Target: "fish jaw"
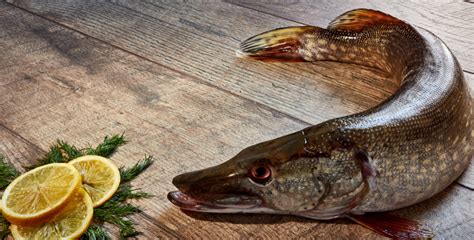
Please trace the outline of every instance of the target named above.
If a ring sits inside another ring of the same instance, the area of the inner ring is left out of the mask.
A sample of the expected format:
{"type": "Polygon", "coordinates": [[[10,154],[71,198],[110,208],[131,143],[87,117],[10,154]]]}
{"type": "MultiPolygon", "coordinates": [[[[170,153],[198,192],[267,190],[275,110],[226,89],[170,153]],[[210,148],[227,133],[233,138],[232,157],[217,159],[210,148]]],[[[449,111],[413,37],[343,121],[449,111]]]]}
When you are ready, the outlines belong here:
{"type": "Polygon", "coordinates": [[[178,189],[178,191],[169,192],[167,197],[173,204],[184,210],[190,211],[216,213],[257,213],[276,212],[265,206],[263,199],[259,196],[241,187],[247,180],[247,171],[240,171],[231,163],[225,163],[213,167],[197,171],[182,174],[175,177],[172,182],[178,189]]]}
{"type": "Polygon", "coordinates": [[[263,201],[259,198],[260,197],[234,194],[230,194],[225,196],[218,196],[210,197],[209,200],[198,200],[180,191],[173,191],[168,193],[168,200],[181,209],[187,211],[214,213],[258,213],[281,214],[285,214],[264,206],[263,201]]]}

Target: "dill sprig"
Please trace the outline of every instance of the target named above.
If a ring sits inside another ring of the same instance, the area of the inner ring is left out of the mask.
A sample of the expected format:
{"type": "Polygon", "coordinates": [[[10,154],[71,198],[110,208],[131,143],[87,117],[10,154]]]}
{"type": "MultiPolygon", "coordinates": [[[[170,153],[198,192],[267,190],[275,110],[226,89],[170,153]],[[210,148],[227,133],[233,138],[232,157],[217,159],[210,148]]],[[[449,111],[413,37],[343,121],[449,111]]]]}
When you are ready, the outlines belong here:
{"type": "MultiPolygon", "coordinates": [[[[151,194],[132,188],[130,182],[148,168],[153,162],[153,156],[145,156],[145,158],[139,161],[131,167],[128,168],[120,167],[121,183],[118,190],[108,201],[98,208],[94,209],[93,224],[90,225],[86,232],[81,238],[83,240],[107,240],[111,238],[103,226],[104,221],[117,226],[120,232],[120,237],[124,239],[130,237],[140,234],[135,228],[135,224],[128,216],[143,211],[138,207],[128,202],[128,200],[146,198],[153,196],[151,194]]],[[[90,146],[82,149],[80,149],[64,141],[58,140],[50,147],[50,151],[41,159],[37,165],[30,167],[32,168],[51,163],[64,163],[79,157],[86,155],[97,155],[105,157],[109,157],[122,145],[126,143],[124,136],[123,135],[106,136],[101,144],[94,148],[90,146]]],[[[4,189],[15,178],[19,175],[19,172],[11,165],[5,161],[2,155],[0,155],[0,190],[4,189]]],[[[3,239],[10,234],[9,227],[9,223],[0,215],[0,239],[3,239]]]]}
{"type": "Polygon", "coordinates": [[[135,165],[131,167],[126,169],[122,167],[123,168],[120,168],[121,179],[121,183],[125,183],[131,181],[149,167],[153,162],[152,156],[144,156],[146,157],[135,164],[135,165]]]}
{"type": "Polygon", "coordinates": [[[57,140],[55,144],[51,145],[49,151],[43,158],[39,160],[39,164],[32,167],[32,168],[43,165],[51,163],[64,163],[81,156],[88,155],[97,155],[105,157],[108,157],[114,153],[118,147],[126,143],[124,136],[123,135],[115,135],[111,137],[106,136],[101,144],[100,144],[95,148],[89,147],[82,149],[80,149],[61,140],[57,140]]]}
{"type": "MultiPolygon", "coordinates": [[[[9,163],[5,160],[4,156],[0,154],[0,190],[4,190],[20,173],[14,168],[14,166],[9,163]]],[[[9,235],[10,235],[9,225],[8,221],[4,218],[2,214],[0,214],[0,239],[4,239],[9,235]]],[[[0,198],[1,200],[1,196],[0,194],[0,198]]]]}
{"type": "Polygon", "coordinates": [[[131,215],[143,211],[138,207],[127,202],[127,200],[145,198],[151,197],[151,194],[131,188],[130,182],[148,168],[153,162],[153,158],[150,156],[144,156],[146,157],[135,164],[135,165],[129,168],[120,167],[121,183],[116,193],[104,204],[94,210],[94,218],[96,221],[112,223],[120,228],[120,237],[125,238],[132,237],[141,233],[135,229],[133,221],[127,217],[131,215]]]}
{"type": "MultiPolygon", "coordinates": [[[[93,220],[95,224],[91,225],[82,239],[110,239],[109,235],[100,223],[107,222],[115,225],[119,228],[120,236],[123,239],[141,234],[135,228],[133,220],[128,219],[130,215],[141,212],[140,208],[127,202],[127,200],[151,197],[151,194],[137,190],[131,188],[130,182],[148,168],[153,162],[152,156],[145,156],[145,158],[139,161],[134,165],[128,168],[120,167],[121,183],[116,193],[104,204],[94,210],[94,215],[93,220]]],[[[80,150],[80,156],[85,155],[97,155],[107,157],[111,155],[122,145],[126,143],[126,141],[123,135],[115,135],[111,137],[106,136],[101,144],[94,148],[90,147],[80,150]]],[[[67,161],[71,160],[77,157],[77,148],[71,146],[64,142],[58,146],[62,151],[66,153],[67,161]]]]}
{"type": "Polygon", "coordinates": [[[127,217],[133,214],[141,212],[140,208],[129,203],[121,202],[110,200],[98,208],[94,210],[94,219],[99,221],[108,222],[118,226],[120,229],[120,237],[125,238],[135,236],[140,233],[134,228],[134,223],[127,217]]]}
{"type": "MultiPolygon", "coordinates": [[[[135,223],[128,216],[143,211],[138,207],[126,201],[133,199],[147,198],[153,195],[131,188],[130,182],[148,168],[153,162],[152,156],[144,156],[146,157],[129,168],[120,167],[121,183],[119,188],[112,198],[98,208],[94,209],[93,222],[89,227],[86,232],[81,238],[83,240],[105,240],[111,238],[103,226],[104,221],[117,226],[120,232],[120,237],[124,239],[130,237],[140,234],[135,228],[135,223]]],[[[64,163],[79,157],[86,155],[97,155],[105,157],[109,157],[117,150],[119,146],[123,145],[127,142],[123,135],[106,136],[102,142],[94,148],[90,146],[81,149],[69,144],[65,141],[57,140],[54,144],[50,146],[50,150],[43,158],[39,160],[39,164],[31,168],[51,163],[64,163]]]]}
{"type": "Polygon", "coordinates": [[[136,199],[147,198],[152,197],[152,195],[146,192],[135,190],[137,189],[132,189],[132,188],[129,183],[121,183],[118,190],[117,191],[110,200],[111,201],[123,202],[127,200],[136,199]]]}
{"type": "Polygon", "coordinates": [[[19,173],[10,163],[6,162],[6,161],[3,155],[0,154],[0,190],[2,190],[6,188],[10,183],[12,181],[19,175],[19,173]]]}
{"type": "Polygon", "coordinates": [[[107,157],[111,155],[116,151],[119,146],[123,145],[128,142],[124,138],[123,134],[121,135],[115,135],[111,137],[106,136],[103,141],[104,142],[100,144],[95,148],[88,147],[88,148],[82,150],[82,152],[85,152],[85,155],[97,155],[107,157]]]}
{"type": "MultiPolygon", "coordinates": [[[[127,200],[151,197],[151,194],[133,189],[129,183],[148,168],[153,162],[152,156],[145,156],[145,158],[129,168],[120,167],[121,183],[116,193],[104,204],[94,210],[93,223],[88,229],[86,233],[81,239],[110,239],[110,237],[103,227],[101,223],[106,222],[116,225],[119,229],[121,238],[126,238],[135,236],[140,233],[135,229],[134,222],[128,218],[131,215],[142,211],[140,208],[127,202],[127,200]]],[[[79,149],[63,141],[58,140],[57,143],[50,147],[50,152],[41,161],[42,165],[53,162],[67,162],[75,158],[85,155],[97,155],[107,157],[111,155],[122,145],[126,143],[124,136],[123,135],[106,136],[101,144],[94,148],[90,147],[79,149]]]]}
{"type": "Polygon", "coordinates": [[[91,224],[84,235],[81,238],[81,240],[107,240],[112,239],[108,234],[103,227],[96,224],[91,224]]]}
{"type": "Polygon", "coordinates": [[[5,239],[9,234],[10,236],[9,224],[5,218],[0,214],[0,239],[5,239]]]}

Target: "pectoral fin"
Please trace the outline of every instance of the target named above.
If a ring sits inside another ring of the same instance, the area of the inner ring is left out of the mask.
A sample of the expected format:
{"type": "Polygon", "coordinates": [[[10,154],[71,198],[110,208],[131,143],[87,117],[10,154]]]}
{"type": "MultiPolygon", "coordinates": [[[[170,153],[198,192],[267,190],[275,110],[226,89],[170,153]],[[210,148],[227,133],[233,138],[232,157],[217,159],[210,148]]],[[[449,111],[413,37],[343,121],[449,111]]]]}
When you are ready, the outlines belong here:
{"type": "Polygon", "coordinates": [[[398,239],[430,239],[434,237],[433,233],[430,229],[415,221],[410,220],[386,214],[380,213],[369,213],[371,214],[359,215],[347,215],[346,217],[361,225],[389,238],[398,239]]]}
{"type": "Polygon", "coordinates": [[[373,160],[365,150],[357,149],[356,149],[354,153],[354,159],[360,166],[363,179],[368,186],[368,188],[372,190],[376,188],[376,181],[377,171],[373,163],[373,160]]]}
{"type": "MultiPolygon", "coordinates": [[[[434,236],[430,230],[417,222],[402,218],[380,213],[369,213],[371,214],[359,215],[347,214],[346,217],[365,227],[366,227],[382,235],[396,239],[428,239],[434,236]]],[[[359,163],[361,168],[361,172],[366,185],[371,189],[375,189],[376,185],[376,181],[377,171],[371,158],[366,151],[360,150],[356,150],[354,153],[354,160],[359,163]]]]}

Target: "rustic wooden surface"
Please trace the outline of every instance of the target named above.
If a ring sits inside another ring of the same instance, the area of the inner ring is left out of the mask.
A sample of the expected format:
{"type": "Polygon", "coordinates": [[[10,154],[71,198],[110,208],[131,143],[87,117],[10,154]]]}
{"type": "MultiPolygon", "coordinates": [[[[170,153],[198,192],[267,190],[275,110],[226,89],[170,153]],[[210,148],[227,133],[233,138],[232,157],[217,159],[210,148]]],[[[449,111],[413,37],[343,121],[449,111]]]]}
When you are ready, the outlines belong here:
{"type": "MultiPolygon", "coordinates": [[[[375,105],[396,90],[396,84],[386,80],[382,73],[351,65],[326,62],[316,63],[263,63],[236,58],[234,53],[240,41],[254,34],[276,27],[303,24],[326,25],[329,20],[346,10],[358,7],[378,8],[432,31],[441,37],[458,56],[470,86],[474,86],[473,37],[474,5],[466,2],[390,3],[347,1],[336,3],[312,4],[308,2],[277,4],[255,4],[249,1],[183,3],[143,1],[40,1],[18,1],[0,4],[0,151],[20,169],[31,164],[48,149],[49,144],[59,138],[78,145],[95,144],[106,135],[125,132],[130,142],[112,157],[121,165],[128,165],[148,154],[156,156],[156,164],[135,182],[136,186],[152,192],[156,197],[138,202],[145,208],[145,212],[134,216],[143,239],[162,238],[288,238],[381,239],[378,235],[346,220],[321,222],[287,216],[194,214],[184,213],[172,206],[166,199],[166,193],[174,189],[170,181],[175,174],[220,163],[248,145],[276,137],[331,118],[357,112],[375,105]]],[[[467,239],[474,235],[474,171],[472,166],[458,182],[430,200],[393,213],[423,222],[432,227],[440,239],[467,239]]]]}

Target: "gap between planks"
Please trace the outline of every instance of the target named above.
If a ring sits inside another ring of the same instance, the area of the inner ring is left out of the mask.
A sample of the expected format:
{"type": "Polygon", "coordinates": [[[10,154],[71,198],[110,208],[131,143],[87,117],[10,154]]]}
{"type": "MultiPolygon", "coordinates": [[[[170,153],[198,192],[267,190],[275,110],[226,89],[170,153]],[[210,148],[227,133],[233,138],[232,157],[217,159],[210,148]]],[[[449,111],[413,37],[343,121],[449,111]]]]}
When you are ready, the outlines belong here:
{"type": "MultiPolygon", "coordinates": [[[[111,43],[102,39],[91,35],[83,31],[81,31],[75,28],[59,22],[53,19],[46,17],[24,8],[16,5],[12,3],[8,2],[8,4],[21,10],[40,18],[58,25],[64,28],[81,34],[82,35],[98,41],[105,44],[113,47],[144,60],[181,74],[188,77],[192,81],[215,89],[245,100],[251,102],[257,106],[282,115],[298,123],[309,126],[313,124],[300,118],[292,115],[288,113],[277,109],[268,105],[238,94],[209,82],[203,80],[198,77],[191,74],[172,67],[154,60],[141,54],[136,53],[132,51],[126,49],[116,44],[111,43]]],[[[265,14],[288,20],[289,21],[303,24],[303,23],[290,19],[264,12],[260,10],[251,8],[237,4],[231,2],[231,4],[265,14]]],[[[467,188],[472,190],[472,188],[466,185],[461,182],[456,182],[460,185],[467,188]]]]}
{"type": "Polygon", "coordinates": [[[331,21],[338,15],[355,8],[364,8],[377,9],[388,13],[404,20],[415,26],[428,29],[445,41],[457,57],[466,73],[473,73],[473,64],[471,51],[473,48],[470,36],[474,36],[474,29],[465,23],[474,20],[473,15],[469,14],[474,8],[463,2],[438,2],[428,5],[413,1],[406,1],[402,2],[388,1],[383,2],[366,0],[336,1],[323,4],[318,4],[310,2],[295,2],[284,4],[276,2],[273,4],[267,4],[243,0],[225,0],[225,2],[240,7],[253,10],[306,25],[322,25],[327,21],[331,21]],[[315,19],[311,16],[317,16],[315,19]]]}
{"type": "MultiPolygon", "coordinates": [[[[31,154],[38,155],[35,159],[24,159],[28,160],[28,164],[35,164],[37,159],[39,159],[40,155],[45,155],[47,152],[18,133],[3,124],[0,124],[0,133],[4,130],[10,139],[6,142],[23,142],[24,147],[31,149],[28,153],[19,151],[21,152],[18,154],[25,155],[33,155],[31,154]]],[[[159,222],[144,211],[135,214],[132,216],[136,223],[140,220],[139,217],[145,218],[151,224],[177,239],[184,239],[180,234],[166,226],[166,225],[159,222]]],[[[27,166],[22,165],[23,161],[18,164],[15,164],[15,167],[22,173],[27,170],[27,166]]],[[[12,163],[12,159],[5,155],[6,161],[12,163]]],[[[33,156],[25,156],[28,157],[35,157],[33,156]]]]}
{"type": "MultiPolygon", "coordinates": [[[[264,14],[279,18],[298,24],[307,26],[308,24],[304,22],[293,19],[270,12],[267,12],[257,8],[252,7],[248,5],[242,4],[236,1],[232,1],[224,0],[224,2],[237,6],[248,9],[264,14]]],[[[463,72],[469,74],[473,74],[474,76],[474,72],[468,70],[462,69],[463,72]]],[[[411,24],[417,27],[421,27],[416,24],[411,24]]]]}
{"type": "Polygon", "coordinates": [[[194,81],[199,84],[202,84],[209,87],[213,88],[231,95],[253,103],[257,105],[257,106],[282,115],[298,123],[310,126],[313,124],[296,117],[267,105],[245,97],[228,90],[212,84],[208,82],[202,80],[197,77],[183,71],[179,70],[158,62],[146,57],[123,48],[119,46],[90,35],[86,33],[51,19],[35,13],[19,6],[17,6],[9,2],[5,2],[10,5],[28,13],[41,18],[45,20],[56,24],[62,27],[81,34],[85,36],[98,41],[105,44],[113,47],[144,60],[158,65],[165,68],[183,75],[194,81]]]}
{"type": "MultiPolygon", "coordinates": [[[[188,22],[194,19],[184,19],[187,15],[181,15],[178,21],[174,18],[170,21],[161,18],[170,10],[155,16],[152,8],[150,13],[118,4],[108,4],[96,6],[91,9],[86,7],[71,16],[67,15],[78,5],[66,6],[46,6],[42,9],[40,4],[29,7],[21,2],[13,1],[18,5],[74,28],[81,28],[93,35],[125,48],[144,55],[153,60],[168,65],[185,69],[199,78],[214,85],[218,85],[245,97],[271,106],[307,122],[317,122],[367,109],[375,105],[374,99],[382,101],[388,97],[388,93],[395,90],[395,86],[388,81],[381,84],[381,78],[371,71],[358,68],[354,66],[343,65],[337,70],[325,63],[305,65],[269,64],[253,62],[234,65],[236,59],[227,54],[234,54],[229,45],[236,45],[236,39],[232,36],[235,30],[228,26],[222,28],[223,36],[202,29],[217,27],[202,25],[198,28],[181,23],[181,20],[188,22]],[[112,26],[108,26],[104,31],[94,33],[94,29],[100,29],[103,25],[103,20],[118,17],[112,28],[118,27],[121,32],[118,36],[109,38],[117,33],[107,30],[112,26]],[[169,34],[178,34],[192,38],[189,43],[186,38],[175,39],[168,49],[160,44],[169,40],[169,34]],[[137,28],[131,26],[119,16],[136,16],[138,21],[145,21],[137,28]],[[201,40],[207,46],[197,51],[189,51],[188,45],[183,48],[182,44],[201,44],[201,40]],[[134,37],[134,29],[138,29],[141,36],[147,36],[143,42],[134,37]],[[175,56],[175,51],[188,51],[190,56],[180,57],[180,55],[175,56]],[[357,80],[355,84],[339,80],[350,76],[357,80]],[[92,14],[90,21],[79,17],[83,14],[92,14]],[[155,31],[159,33],[164,29],[168,29],[164,34],[152,35],[155,31]],[[317,108],[322,114],[310,114],[317,108]],[[314,81],[314,75],[321,77],[321,81],[314,81]],[[206,63],[214,58],[222,61],[206,63]],[[164,25],[157,26],[153,23],[158,21],[164,25]],[[281,71],[268,70],[277,67],[281,71]],[[281,84],[289,88],[277,88],[281,84]],[[354,87],[360,91],[349,91],[354,87]],[[218,53],[224,49],[226,54],[218,53]],[[364,74],[371,74],[370,79],[364,74]],[[296,82],[288,79],[299,79],[296,82]],[[383,85],[388,89],[380,89],[383,85]],[[80,21],[75,24],[73,19],[80,21]],[[132,38],[126,37],[131,33],[132,38]],[[64,14],[65,18],[58,18],[64,14]],[[307,104],[300,104],[306,100],[307,104]],[[244,77],[243,81],[237,79],[244,77]],[[217,47],[218,51],[213,55],[217,47]],[[124,24],[122,29],[120,24],[124,24]],[[216,46],[211,45],[216,42],[216,46]],[[335,103],[338,107],[334,108],[335,103]]],[[[211,10],[215,14],[233,5],[229,4],[219,5],[211,10]]],[[[253,10],[247,10],[247,17],[255,15],[253,10]]],[[[279,21],[283,24],[287,24],[287,20],[273,19],[279,21]]],[[[177,7],[179,14],[183,14],[181,6],[177,7]]],[[[198,7],[194,3],[183,7],[198,7]]],[[[152,4],[145,7],[161,8],[152,4]]],[[[234,22],[236,17],[241,14],[234,14],[234,22]]],[[[173,9],[177,6],[166,6],[173,9]]]]}

